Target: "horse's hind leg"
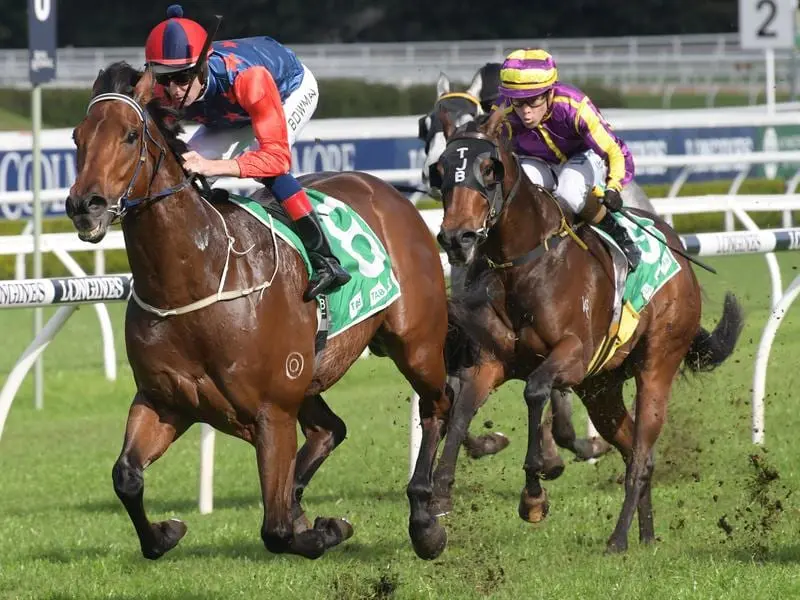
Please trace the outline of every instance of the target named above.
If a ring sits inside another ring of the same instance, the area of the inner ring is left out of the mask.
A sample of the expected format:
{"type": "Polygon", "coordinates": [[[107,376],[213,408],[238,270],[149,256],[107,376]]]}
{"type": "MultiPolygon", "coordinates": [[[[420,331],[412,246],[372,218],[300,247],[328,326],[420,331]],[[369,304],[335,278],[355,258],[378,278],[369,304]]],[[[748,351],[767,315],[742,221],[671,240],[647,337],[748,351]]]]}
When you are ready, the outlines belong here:
{"type": "MultiPolygon", "coordinates": [[[[597,430],[604,439],[612,444],[619,450],[626,465],[626,473],[630,473],[630,468],[633,451],[634,437],[634,422],[625,405],[623,393],[624,377],[614,372],[599,374],[583,384],[581,392],[582,399],[597,430]]],[[[627,549],[627,528],[631,525],[628,518],[624,536],[617,538],[613,548],[609,539],[608,551],[621,551],[627,549]]],[[[630,519],[633,515],[635,503],[630,510],[630,519]]]]}
{"type": "MultiPolygon", "coordinates": [[[[320,394],[305,399],[298,414],[298,421],[307,440],[298,453],[295,468],[293,499],[293,528],[295,535],[312,527],[304,513],[301,503],[304,491],[313,476],[330,453],[345,439],[347,431],[345,424],[324,401],[320,394]]],[[[340,519],[327,519],[317,518],[314,527],[325,532],[327,536],[325,542],[326,548],[335,546],[351,536],[353,531],[349,523],[340,519]]]]}
{"type": "Polygon", "coordinates": [[[447,541],[446,531],[438,522],[431,509],[431,503],[433,495],[432,473],[438,447],[447,426],[451,402],[445,390],[446,372],[444,357],[444,327],[447,322],[446,312],[442,310],[441,319],[436,319],[433,312],[427,311],[427,322],[415,323],[413,330],[409,326],[414,320],[400,320],[402,327],[394,328],[391,323],[387,323],[385,340],[388,353],[420,398],[419,407],[422,429],[422,437],[417,461],[406,491],[410,506],[409,533],[416,554],[423,559],[434,559],[443,552],[447,541]]]}
{"type": "Polygon", "coordinates": [[[672,378],[662,374],[664,369],[669,370],[669,365],[661,362],[658,373],[643,372],[637,375],[636,421],[632,419],[624,404],[622,391],[623,377],[611,374],[594,377],[585,388],[584,402],[596,427],[603,437],[620,450],[626,463],[625,498],[616,526],[607,543],[607,551],[619,552],[627,550],[627,535],[635,512],[639,508],[640,540],[645,543],[655,540],[650,492],[653,467],[652,450],[664,422],[672,378]]]}
{"type": "Polygon", "coordinates": [[[181,416],[161,409],[157,410],[138,392],[131,406],[128,417],[123,449],[112,470],[112,478],[115,491],[127,511],[139,538],[142,554],[149,559],[157,559],[174,547],[188,530],[183,522],[176,519],[153,523],[149,522],[143,504],[144,483],[143,470],[158,459],[166,450],[188,427],[191,423],[181,416]]]}
{"type": "Polygon", "coordinates": [[[627,535],[633,516],[634,510],[639,509],[640,542],[647,543],[655,541],[651,495],[651,484],[654,465],[653,456],[653,448],[665,421],[668,400],[674,375],[677,370],[677,364],[671,366],[666,358],[662,358],[658,365],[638,373],[636,377],[637,386],[635,431],[632,455],[626,471],[625,488],[625,501],[616,526],[608,542],[608,550],[612,552],[623,550],[627,547],[627,535]]]}
{"type": "MultiPolygon", "coordinates": [[[[558,390],[554,389],[551,394],[552,420],[552,436],[559,447],[569,450],[580,460],[587,460],[601,456],[611,450],[611,445],[601,438],[590,439],[577,437],[572,422],[572,404],[569,390],[558,390]]],[[[548,454],[545,449],[545,473],[548,473],[548,454]]],[[[554,477],[545,477],[551,479],[554,477]]]]}

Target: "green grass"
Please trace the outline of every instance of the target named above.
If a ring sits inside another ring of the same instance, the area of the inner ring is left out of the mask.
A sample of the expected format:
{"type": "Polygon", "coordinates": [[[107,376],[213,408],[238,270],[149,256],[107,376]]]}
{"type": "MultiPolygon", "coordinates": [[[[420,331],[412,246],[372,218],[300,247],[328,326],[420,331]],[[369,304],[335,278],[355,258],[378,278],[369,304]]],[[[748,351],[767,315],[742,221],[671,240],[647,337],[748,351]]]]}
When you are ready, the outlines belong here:
{"type": "MultiPolygon", "coordinates": [[[[45,353],[46,391],[44,411],[34,411],[30,380],[17,397],[0,443],[0,598],[447,598],[786,598],[800,595],[797,501],[787,493],[800,484],[795,443],[800,420],[793,393],[800,385],[798,362],[800,323],[796,311],[789,312],[776,341],[769,372],[766,429],[769,451],[763,456],[781,477],[758,487],[762,494],[755,502],[748,497],[755,478],[750,461],[750,389],[756,346],[768,314],[769,282],[763,256],[710,259],[721,273],[716,278],[699,272],[705,289],[704,323],[710,327],[719,317],[724,290],[736,290],[747,313],[747,325],[735,355],[714,373],[676,382],[668,422],[659,443],[654,495],[658,544],[640,548],[634,524],[626,556],[605,556],[602,551],[622,503],[621,460],[609,455],[594,465],[570,462],[562,478],[548,484],[552,513],[538,527],[522,522],[516,515],[526,431],[520,384],[509,384],[491,398],[472,425],[479,432],[488,420],[511,437],[511,445],[504,453],[478,461],[460,460],[456,488],[456,510],[444,520],[450,543],[441,558],[428,563],[415,558],[407,536],[408,385],[385,358],[360,361],[325,397],[348,424],[348,439],[324,465],[305,494],[308,515],[347,516],[355,525],[355,537],[316,561],[267,554],[258,537],[262,516],[253,449],[240,441],[218,436],[215,475],[215,511],[205,517],[197,512],[198,428],[193,429],[146,472],[146,503],[151,519],[184,518],[190,533],[176,549],[154,564],[141,558],[135,534],[111,487],[110,470],[120,448],[133,385],[119,337],[120,378],[110,383],[102,377],[98,328],[92,308],[83,307],[45,353]],[[717,524],[724,515],[734,530],[728,537],[717,524]]],[[[30,311],[0,311],[0,329],[3,333],[0,371],[7,373],[30,339],[30,311]]],[[[785,285],[798,273],[800,255],[781,255],[785,285]]],[[[118,332],[122,321],[122,306],[114,305],[111,313],[118,332]]],[[[583,429],[586,413],[576,408],[576,421],[583,429]]]]}
{"type": "Polygon", "coordinates": [[[30,130],[31,126],[31,121],[29,117],[17,113],[2,107],[0,107],[0,131],[30,130]]]}

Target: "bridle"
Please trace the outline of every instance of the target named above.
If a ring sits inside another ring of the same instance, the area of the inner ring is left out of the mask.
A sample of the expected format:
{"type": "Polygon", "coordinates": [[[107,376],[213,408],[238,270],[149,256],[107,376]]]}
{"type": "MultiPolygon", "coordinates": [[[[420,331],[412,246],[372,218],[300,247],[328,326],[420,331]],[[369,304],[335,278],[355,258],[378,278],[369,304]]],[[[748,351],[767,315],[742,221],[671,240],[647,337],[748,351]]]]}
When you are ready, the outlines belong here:
{"type": "Polygon", "coordinates": [[[184,176],[182,182],[153,194],[150,193],[153,182],[167,151],[153,136],[148,126],[149,115],[145,109],[134,99],[124,94],[118,93],[104,93],[96,96],[91,100],[87,108],[87,115],[95,104],[106,101],[117,101],[125,103],[134,110],[142,125],[142,132],[138,156],[135,169],[125,191],[117,200],[115,206],[107,209],[114,214],[114,220],[123,218],[129,210],[144,203],[165,198],[182,190],[191,184],[191,179],[184,176]],[[159,149],[158,157],[148,184],[146,195],[136,198],[130,198],[142,167],[146,163],[148,154],[148,139],[159,149]]]}
{"type": "Polygon", "coordinates": [[[470,139],[479,140],[491,145],[491,151],[479,154],[475,159],[473,165],[473,172],[475,179],[479,184],[478,192],[486,199],[489,208],[482,227],[476,231],[480,242],[485,241],[489,231],[498,221],[502,213],[518,192],[522,178],[522,169],[517,155],[512,153],[516,168],[516,177],[508,194],[504,194],[503,184],[505,180],[505,168],[500,157],[498,144],[490,137],[479,131],[456,132],[448,141],[448,145],[463,139],[470,139]],[[481,162],[487,158],[493,160],[496,182],[487,188],[483,183],[483,179],[480,172],[481,162]]]}

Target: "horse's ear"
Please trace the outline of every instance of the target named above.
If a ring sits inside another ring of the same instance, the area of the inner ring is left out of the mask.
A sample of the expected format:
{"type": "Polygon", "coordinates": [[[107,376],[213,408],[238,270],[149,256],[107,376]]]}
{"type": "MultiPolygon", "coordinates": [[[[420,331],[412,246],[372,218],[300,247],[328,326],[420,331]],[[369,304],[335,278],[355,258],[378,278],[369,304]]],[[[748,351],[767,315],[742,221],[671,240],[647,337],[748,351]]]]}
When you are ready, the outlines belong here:
{"type": "Polygon", "coordinates": [[[470,84],[466,92],[468,94],[475,98],[479,98],[483,83],[481,71],[477,71],[470,84]]]}
{"type": "Polygon", "coordinates": [[[152,72],[150,69],[146,69],[135,86],[134,91],[134,98],[142,105],[147,105],[153,96],[155,79],[152,72]]]}
{"type": "Polygon", "coordinates": [[[450,114],[443,110],[440,110],[438,114],[442,129],[445,139],[449,139],[452,135],[456,129],[455,125],[451,119],[450,114]]]}
{"type": "Polygon", "coordinates": [[[499,139],[502,133],[502,130],[504,126],[505,114],[502,109],[494,109],[486,123],[484,130],[487,135],[495,139],[499,139]]]}
{"type": "Polygon", "coordinates": [[[101,87],[100,83],[103,73],[105,72],[104,69],[99,69],[98,75],[93,84],[92,89],[92,97],[96,96],[100,93],[101,87]]]}
{"type": "Polygon", "coordinates": [[[450,81],[446,74],[441,71],[439,77],[437,81],[437,87],[436,91],[437,95],[437,99],[444,95],[450,93],[450,81]]]}

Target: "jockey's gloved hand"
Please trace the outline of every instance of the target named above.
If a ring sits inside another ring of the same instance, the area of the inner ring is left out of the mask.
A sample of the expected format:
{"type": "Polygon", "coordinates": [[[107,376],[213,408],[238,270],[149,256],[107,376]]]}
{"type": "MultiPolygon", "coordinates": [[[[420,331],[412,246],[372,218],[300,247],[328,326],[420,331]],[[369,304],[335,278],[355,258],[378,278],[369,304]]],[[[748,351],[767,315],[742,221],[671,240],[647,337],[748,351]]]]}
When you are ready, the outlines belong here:
{"type": "Polygon", "coordinates": [[[607,209],[613,212],[617,212],[622,209],[623,203],[620,192],[614,189],[606,189],[603,198],[603,203],[607,209]]]}

